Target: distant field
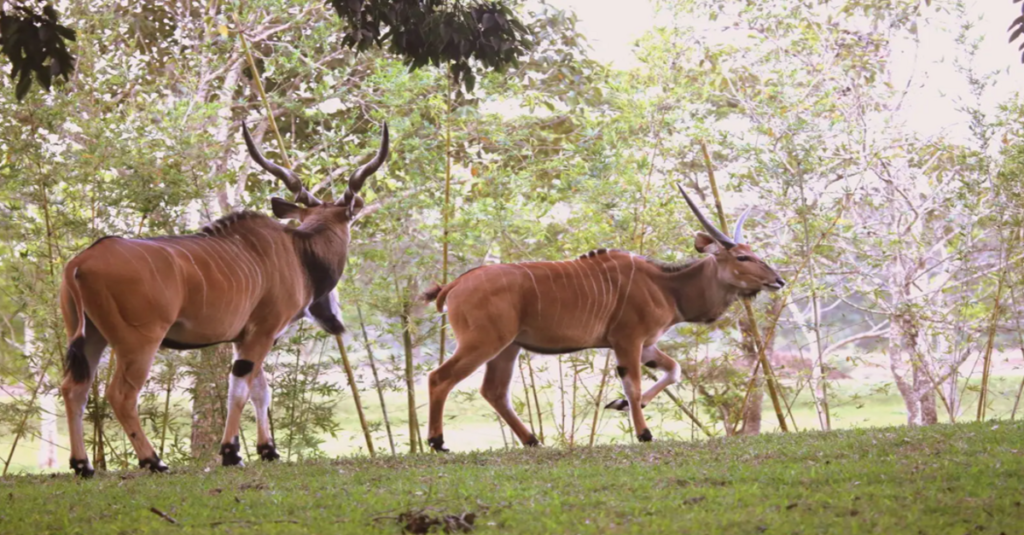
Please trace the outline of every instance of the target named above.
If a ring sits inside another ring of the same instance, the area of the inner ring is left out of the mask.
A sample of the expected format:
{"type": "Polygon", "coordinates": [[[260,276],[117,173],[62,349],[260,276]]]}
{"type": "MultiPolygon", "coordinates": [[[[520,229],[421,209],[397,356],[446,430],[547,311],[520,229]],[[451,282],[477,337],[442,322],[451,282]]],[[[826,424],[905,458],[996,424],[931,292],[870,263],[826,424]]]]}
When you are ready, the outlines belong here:
{"type": "Polygon", "coordinates": [[[650,444],[568,449],[549,448],[371,459],[363,457],[331,462],[255,464],[239,469],[177,467],[168,475],[138,472],[106,473],[84,482],[69,475],[0,478],[0,530],[4,533],[401,533],[404,527],[419,529],[446,518],[451,527],[472,523],[475,533],[866,533],[907,534],[1020,533],[1024,524],[1024,423],[991,422],[914,428],[899,427],[768,435],[687,443],[661,441],[650,444]]]}
{"type": "MultiPolygon", "coordinates": [[[[884,383],[873,383],[859,377],[832,382],[829,391],[833,425],[835,429],[878,427],[904,424],[906,420],[904,404],[894,387],[883,388],[884,383]]],[[[507,430],[504,439],[491,408],[476,391],[481,381],[480,372],[463,381],[446,406],[445,443],[455,451],[502,449],[513,446],[507,430]]],[[[324,436],[323,452],[330,457],[366,454],[365,444],[351,398],[347,392],[337,405],[337,417],[342,429],[336,437],[324,436]]],[[[656,438],[683,440],[704,438],[663,394],[645,411],[656,438]]],[[[1008,418],[1021,377],[1012,373],[992,378],[988,418],[1008,418]]],[[[595,442],[599,444],[632,443],[633,439],[625,413],[614,411],[601,411],[595,442]]],[[[405,392],[389,392],[386,398],[398,452],[408,451],[408,430],[405,392]]],[[[556,388],[548,387],[539,393],[544,410],[543,423],[547,444],[552,445],[561,420],[561,405],[556,388]]],[[[799,430],[817,429],[817,417],[809,394],[805,390],[789,401],[799,430]]],[[[38,441],[29,440],[18,446],[10,469],[11,473],[38,472],[38,441]]],[[[378,450],[387,448],[387,438],[383,428],[379,402],[375,392],[363,391],[362,398],[369,420],[381,425],[374,435],[374,444],[378,450]]],[[[593,415],[590,401],[581,397],[578,404],[576,443],[588,444],[593,415]]],[[[63,406],[58,400],[58,472],[66,472],[67,442],[63,406]]],[[[977,395],[969,386],[964,392],[961,420],[974,420],[977,395]]],[[[778,423],[767,395],[763,405],[762,432],[778,432],[778,423]]],[[[421,425],[425,427],[427,420],[425,385],[417,389],[418,412],[421,425]]],[[[246,438],[255,437],[251,407],[247,407],[244,419],[246,438]]],[[[616,381],[607,386],[606,401],[619,397],[621,389],[616,381]]],[[[0,436],[0,454],[5,457],[10,448],[11,436],[0,436]]],[[[109,435],[115,440],[126,440],[115,421],[109,435]]],[[[513,396],[522,400],[523,393],[517,377],[513,396]]],[[[571,422],[571,400],[567,398],[567,422],[571,422]]],[[[940,421],[946,421],[945,410],[939,407],[940,421]]],[[[709,415],[705,412],[702,416],[706,422],[709,415]]],[[[522,416],[526,422],[527,416],[524,410],[522,416]]]]}

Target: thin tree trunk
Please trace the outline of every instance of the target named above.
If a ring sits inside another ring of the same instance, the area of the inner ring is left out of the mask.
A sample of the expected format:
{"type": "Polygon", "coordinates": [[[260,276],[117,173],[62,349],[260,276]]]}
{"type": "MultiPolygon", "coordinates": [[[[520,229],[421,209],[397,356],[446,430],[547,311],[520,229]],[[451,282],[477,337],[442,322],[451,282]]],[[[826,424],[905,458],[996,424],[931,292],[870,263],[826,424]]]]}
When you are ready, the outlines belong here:
{"type": "Polygon", "coordinates": [[[355,380],[354,373],[345,348],[341,335],[336,335],[335,338],[342,360],[344,368],[349,384],[353,399],[370,457],[375,457],[376,453],[372,441],[372,435],[369,429],[363,409],[360,397],[358,385],[355,380]]]}
{"type": "MultiPolygon", "coordinates": [[[[756,349],[751,338],[745,335],[741,341],[744,356],[743,362],[747,369],[755,369],[750,380],[754,384],[748,389],[749,397],[744,400],[740,415],[741,421],[737,434],[750,436],[759,435],[761,431],[764,391],[763,384],[763,376],[756,349]]],[[[743,329],[744,320],[740,319],[741,329],[743,329]]]]}
{"type": "Polygon", "coordinates": [[[374,380],[375,388],[378,394],[385,426],[389,442],[390,450],[393,456],[397,454],[384,396],[377,370],[375,360],[362,313],[360,305],[357,302],[356,306],[367,354],[374,380]]]}
{"type": "Polygon", "coordinates": [[[999,276],[996,293],[994,300],[984,358],[984,362],[981,389],[979,395],[977,414],[977,421],[981,421],[985,419],[988,399],[988,392],[993,348],[996,332],[1001,311],[1000,308],[1004,280],[1007,269],[1007,264],[1004,259],[1003,268],[999,276]]]}
{"type": "Polygon", "coordinates": [[[411,336],[410,313],[411,304],[405,301],[400,317],[405,355],[405,375],[407,392],[409,427],[410,453],[423,452],[419,437],[419,426],[416,408],[415,393],[414,366],[413,344],[411,336]]]}
{"type": "MultiPolygon", "coordinates": [[[[770,396],[779,422],[780,428],[784,433],[789,431],[780,401],[780,395],[777,389],[777,382],[771,366],[767,359],[760,335],[758,331],[756,319],[749,299],[743,299],[743,304],[750,330],[743,330],[743,336],[749,336],[753,338],[754,345],[758,353],[760,365],[763,369],[770,396]]],[[[705,142],[701,139],[701,146],[708,176],[721,226],[724,230],[728,228],[716,181],[712,162],[705,142]]]]}
{"type": "Polygon", "coordinates": [[[542,414],[542,410],[539,401],[534,373],[532,366],[532,356],[528,353],[524,352],[524,358],[525,358],[530,377],[530,387],[533,393],[535,406],[537,410],[538,433],[537,438],[543,445],[544,441],[544,435],[542,414]]]}
{"type": "MultiPolygon", "coordinates": [[[[1016,287],[1011,285],[1011,296],[1015,319],[1017,326],[1020,350],[1022,354],[1024,358],[1024,332],[1021,325],[1019,311],[1016,299],[1016,287]]],[[[1024,395],[1024,380],[1023,378],[1017,392],[1011,414],[1010,420],[1013,421],[1017,412],[1021,399],[1023,393],[1024,395]]]]}
{"type": "Polygon", "coordinates": [[[158,456],[164,457],[166,440],[170,419],[170,403],[171,393],[175,382],[176,368],[176,364],[168,364],[168,377],[165,385],[165,399],[160,444],[158,456]]]}
{"type": "Polygon", "coordinates": [[[529,383],[527,382],[524,370],[524,366],[525,354],[521,354],[518,360],[518,366],[520,373],[521,379],[524,389],[524,398],[526,406],[529,426],[532,434],[536,435],[533,419],[532,405],[530,399],[529,383]]]}
{"type": "Polygon", "coordinates": [[[229,344],[221,344],[194,352],[191,365],[194,381],[192,407],[191,456],[204,462],[219,454],[219,446],[227,416],[226,403],[226,395],[228,387],[228,377],[233,357],[233,352],[229,344]]]}
{"type": "MultiPolygon", "coordinates": [[[[448,72],[446,78],[446,98],[447,110],[445,122],[445,175],[444,202],[442,210],[442,216],[443,220],[442,227],[443,232],[442,237],[443,252],[442,261],[442,285],[447,284],[448,278],[449,243],[450,196],[451,174],[451,132],[452,110],[452,93],[451,89],[452,73],[448,72]]],[[[446,351],[446,331],[447,315],[443,311],[441,317],[441,325],[439,337],[439,365],[444,363],[446,351]]]]}
{"type": "Polygon", "coordinates": [[[605,387],[610,369],[610,359],[612,351],[608,350],[606,354],[606,359],[602,371],[601,379],[595,402],[594,414],[592,424],[591,432],[588,445],[592,447],[594,445],[598,422],[600,413],[603,409],[603,396],[605,387]]]}

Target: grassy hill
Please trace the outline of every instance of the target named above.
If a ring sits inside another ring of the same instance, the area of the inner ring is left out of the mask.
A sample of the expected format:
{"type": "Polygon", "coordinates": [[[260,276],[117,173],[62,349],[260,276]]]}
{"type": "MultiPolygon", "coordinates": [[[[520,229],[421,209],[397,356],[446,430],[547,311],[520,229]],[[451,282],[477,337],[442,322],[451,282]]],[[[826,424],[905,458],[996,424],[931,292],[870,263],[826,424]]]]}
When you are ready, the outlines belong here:
{"type": "Polygon", "coordinates": [[[980,424],[944,425],[921,429],[893,428],[719,439],[698,443],[656,442],[652,444],[569,450],[552,449],[501,451],[375,459],[358,458],[297,464],[255,464],[242,469],[172,467],[174,474],[156,475],[140,472],[106,473],[84,482],[67,475],[0,478],[0,531],[4,533],[401,533],[405,525],[417,531],[438,520],[454,530],[471,526],[474,533],[1002,533],[1024,533],[1024,423],[990,422],[980,424]]]}

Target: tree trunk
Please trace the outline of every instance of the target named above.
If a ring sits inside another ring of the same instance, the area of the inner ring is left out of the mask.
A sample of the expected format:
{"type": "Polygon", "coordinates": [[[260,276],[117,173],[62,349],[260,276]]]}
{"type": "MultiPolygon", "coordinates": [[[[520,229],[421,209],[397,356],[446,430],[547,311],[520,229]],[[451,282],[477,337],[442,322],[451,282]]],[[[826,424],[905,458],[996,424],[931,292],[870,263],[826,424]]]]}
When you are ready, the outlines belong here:
{"type": "MultiPolygon", "coordinates": [[[[744,407],[739,407],[743,414],[740,414],[741,424],[738,435],[760,435],[761,427],[764,393],[764,372],[758,365],[759,357],[753,338],[750,334],[749,322],[743,317],[740,321],[740,330],[742,334],[741,345],[743,356],[740,364],[744,370],[753,370],[757,365],[757,370],[752,378],[753,384],[744,407]]],[[[766,353],[770,354],[774,339],[769,339],[765,348],[766,353]]]]}
{"type": "Polygon", "coordinates": [[[225,343],[194,352],[191,366],[194,380],[192,407],[191,456],[196,459],[207,460],[217,455],[227,414],[226,409],[226,398],[228,386],[228,376],[232,361],[233,353],[231,346],[225,343]]]}
{"type": "Polygon", "coordinates": [[[911,311],[902,311],[891,315],[889,349],[890,365],[895,381],[907,408],[907,420],[909,426],[929,425],[937,423],[937,411],[934,390],[921,361],[921,355],[918,349],[918,328],[916,318],[911,311]]]}

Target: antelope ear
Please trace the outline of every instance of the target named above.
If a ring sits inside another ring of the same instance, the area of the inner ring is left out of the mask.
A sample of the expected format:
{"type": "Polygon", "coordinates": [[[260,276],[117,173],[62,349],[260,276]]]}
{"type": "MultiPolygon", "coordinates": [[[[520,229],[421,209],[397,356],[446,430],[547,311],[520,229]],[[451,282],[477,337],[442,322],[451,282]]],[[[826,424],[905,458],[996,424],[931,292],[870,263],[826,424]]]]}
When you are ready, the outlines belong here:
{"type": "Polygon", "coordinates": [[[293,219],[300,220],[304,217],[306,209],[295,204],[278,197],[271,197],[272,212],[278,219],[293,219]]]}
{"type": "MultiPolygon", "coordinates": [[[[352,200],[351,206],[351,210],[349,216],[353,218],[362,210],[365,204],[363,199],[360,195],[356,194],[352,200]]],[[[336,206],[342,207],[346,206],[344,202],[344,195],[335,202],[336,206]]]]}
{"type": "Polygon", "coordinates": [[[709,254],[717,254],[725,250],[723,246],[708,234],[704,232],[697,232],[695,235],[695,249],[699,252],[709,254]]]}

